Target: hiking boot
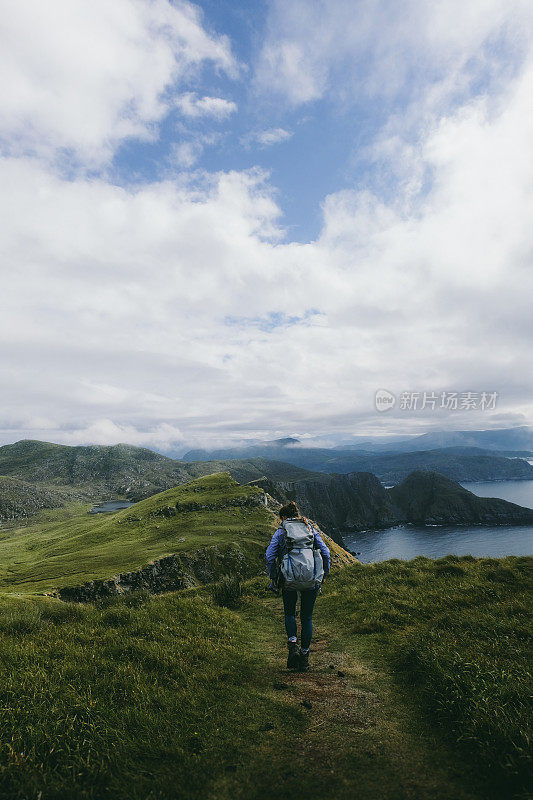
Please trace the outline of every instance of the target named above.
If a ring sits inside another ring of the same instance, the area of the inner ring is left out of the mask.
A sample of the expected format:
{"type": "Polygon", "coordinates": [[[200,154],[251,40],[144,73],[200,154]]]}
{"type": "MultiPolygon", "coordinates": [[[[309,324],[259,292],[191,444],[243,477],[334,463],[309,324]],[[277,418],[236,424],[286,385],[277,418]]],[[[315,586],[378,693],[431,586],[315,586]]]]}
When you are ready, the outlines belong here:
{"type": "Polygon", "coordinates": [[[300,657],[300,651],[298,646],[296,642],[289,642],[288,647],[287,669],[299,669],[300,657]]]}
{"type": "Polygon", "coordinates": [[[299,663],[298,668],[300,672],[305,672],[309,670],[309,651],[305,652],[300,651],[299,656],[299,663]]]}

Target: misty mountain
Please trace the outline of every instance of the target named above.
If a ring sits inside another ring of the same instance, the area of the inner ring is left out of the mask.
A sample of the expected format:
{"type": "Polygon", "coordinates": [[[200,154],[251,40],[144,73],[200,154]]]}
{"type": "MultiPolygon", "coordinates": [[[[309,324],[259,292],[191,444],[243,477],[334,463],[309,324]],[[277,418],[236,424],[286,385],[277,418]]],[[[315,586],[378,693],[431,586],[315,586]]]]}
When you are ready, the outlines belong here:
{"type": "Polygon", "coordinates": [[[363,449],[374,452],[409,452],[421,450],[438,449],[453,447],[477,447],[489,450],[533,453],[533,430],[525,425],[513,428],[471,431],[467,430],[459,431],[436,431],[402,439],[388,439],[384,441],[369,440],[353,445],[344,445],[341,449],[363,449]]]}
{"type": "Polygon", "coordinates": [[[362,451],[304,447],[298,444],[278,446],[274,443],[246,447],[211,450],[191,450],[183,457],[191,461],[219,460],[224,459],[269,458],[290,463],[307,470],[329,473],[371,472],[388,485],[398,483],[414,470],[424,469],[434,470],[456,481],[479,481],[513,479],[533,479],[533,466],[520,458],[509,458],[495,451],[464,446],[403,453],[377,453],[362,451]]]}

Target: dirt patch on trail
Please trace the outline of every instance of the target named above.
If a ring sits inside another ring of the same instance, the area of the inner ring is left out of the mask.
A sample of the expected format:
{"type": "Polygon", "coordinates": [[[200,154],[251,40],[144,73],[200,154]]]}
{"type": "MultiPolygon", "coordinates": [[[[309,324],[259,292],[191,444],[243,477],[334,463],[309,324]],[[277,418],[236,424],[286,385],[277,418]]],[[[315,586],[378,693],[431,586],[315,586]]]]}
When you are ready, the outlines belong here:
{"type": "Polygon", "coordinates": [[[282,667],[279,671],[279,680],[285,682],[291,692],[309,714],[309,731],[312,732],[334,722],[353,729],[364,730],[375,726],[380,707],[380,700],[376,693],[360,684],[369,678],[368,671],[360,664],[354,665],[347,655],[329,651],[327,638],[321,637],[314,642],[310,652],[310,669],[307,673],[290,672],[282,667]]]}
{"type": "Polygon", "coordinates": [[[209,800],[292,800],[298,796],[310,800],[468,800],[486,800],[486,795],[471,789],[471,767],[460,763],[443,747],[439,738],[420,721],[416,708],[404,698],[384,664],[374,659],[361,656],[357,638],[342,635],[335,620],[325,620],[318,612],[310,655],[310,670],[304,674],[286,670],[287,652],[281,600],[266,593],[263,597],[251,596],[240,612],[249,626],[251,647],[257,656],[259,682],[267,710],[256,722],[259,735],[253,757],[234,761],[236,765],[214,784],[209,800]]]}
{"type": "Polygon", "coordinates": [[[286,652],[276,652],[273,676],[279,692],[307,718],[306,732],[293,743],[294,764],[288,775],[301,775],[312,761],[315,765],[315,797],[325,800],[448,800],[479,800],[479,793],[469,790],[468,765],[458,765],[437,738],[424,728],[413,724],[413,710],[400,704],[389,675],[379,669],[376,665],[364,662],[351,653],[335,649],[327,630],[321,624],[310,650],[310,671],[304,673],[290,672],[285,668],[286,652]]]}

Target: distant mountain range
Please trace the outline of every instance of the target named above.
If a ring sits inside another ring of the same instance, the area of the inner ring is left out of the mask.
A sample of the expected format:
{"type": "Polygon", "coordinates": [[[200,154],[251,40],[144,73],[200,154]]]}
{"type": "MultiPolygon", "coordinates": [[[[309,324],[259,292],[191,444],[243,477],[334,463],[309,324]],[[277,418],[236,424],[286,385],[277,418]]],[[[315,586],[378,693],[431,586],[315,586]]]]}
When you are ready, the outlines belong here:
{"type": "Polygon", "coordinates": [[[526,425],[512,428],[471,431],[437,431],[409,437],[394,436],[376,437],[354,437],[351,443],[340,444],[329,448],[316,447],[311,440],[302,441],[293,437],[283,438],[265,442],[254,441],[247,445],[213,450],[190,450],[183,455],[183,460],[193,460],[204,459],[208,453],[214,458],[233,458],[242,457],[252,449],[264,453],[281,448],[290,448],[341,451],[353,451],[373,453],[395,453],[454,447],[480,448],[491,451],[506,451],[514,454],[533,455],[533,429],[526,425]]]}
{"type": "Polygon", "coordinates": [[[263,477],[284,481],[320,480],[324,473],[370,472],[386,484],[397,484],[414,470],[434,470],[456,481],[478,481],[512,479],[533,479],[533,466],[521,458],[509,458],[498,453],[477,448],[457,447],[407,453],[388,454],[301,447],[291,438],[238,449],[189,452],[189,460],[175,460],[147,449],[124,444],[112,446],[69,446],[26,439],[0,448],[0,474],[55,489],[76,487],[79,499],[106,499],[120,497],[139,500],[193,478],[219,471],[227,471],[240,483],[263,477]]]}
{"type": "Polygon", "coordinates": [[[475,447],[459,446],[409,452],[377,453],[366,451],[306,447],[295,444],[293,439],[291,444],[274,442],[242,448],[221,449],[212,451],[200,450],[189,451],[185,456],[189,461],[264,458],[287,462],[307,470],[329,473],[371,472],[386,484],[395,484],[402,480],[413,470],[426,469],[437,471],[454,480],[461,481],[484,481],[510,479],[533,479],[533,466],[523,459],[516,457],[508,457],[499,452],[475,447]]]}
{"type": "Polygon", "coordinates": [[[271,461],[261,458],[231,461],[201,462],[180,462],[143,448],[123,444],[112,446],[68,446],[31,440],[23,440],[14,444],[0,447],[0,476],[6,476],[0,482],[0,519],[10,519],[33,513],[41,508],[58,506],[71,500],[94,501],[124,497],[137,501],[202,475],[226,471],[241,484],[265,475],[279,480],[297,480],[303,477],[312,477],[309,472],[288,463],[271,461]]]}
{"type": "Polygon", "coordinates": [[[533,455],[533,429],[526,426],[515,427],[515,428],[472,431],[440,431],[428,433],[406,439],[388,443],[374,443],[364,447],[377,452],[411,452],[417,450],[422,450],[453,447],[477,447],[489,450],[521,452],[533,455]]]}

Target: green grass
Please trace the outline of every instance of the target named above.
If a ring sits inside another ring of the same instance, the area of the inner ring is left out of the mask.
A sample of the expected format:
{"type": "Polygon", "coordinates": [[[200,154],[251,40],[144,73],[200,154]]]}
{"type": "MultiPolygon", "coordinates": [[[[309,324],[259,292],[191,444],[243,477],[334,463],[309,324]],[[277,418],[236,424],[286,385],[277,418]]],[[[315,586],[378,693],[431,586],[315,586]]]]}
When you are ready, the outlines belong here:
{"type": "Polygon", "coordinates": [[[35,593],[135,568],[173,551],[190,554],[211,547],[238,547],[253,574],[261,571],[266,544],[274,526],[273,514],[254,502],[259,490],[238,485],[226,473],[204,477],[152,497],[116,514],[91,516],[79,505],[39,513],[39,523],[0,531],[0,800],[142,800],[258,800],[273,796],[285,800],[300,794],[311,800],[475,800],[526,798],[531,774],[531,624],[532,558],[482,559],[452,557],[344,567],[329,578],[317,604],[312,673],[287,677],[281,601],[265,591],[266,576],[243,582],[239,576],[214,575],[218,583],[156,597],[138,592],[90,605],[67,604],[35,593]]]}
{"type": "Polygon", "coordinates": [[[465,757],[473,758],[494,783],[496,796],[525,796],[532,779],[531,743],[533,736],[531,705],[533,686],[531,666],[533,662],[531,603],[533,584],[533,558],[511,557],[501,560],[448,557],[434,561],[421,557],[410,562],[390,561],[385,563],[348,568],[340,574],[320,610],[322,617],[334,620],[343,631],[344,646],[354,648],[361,656],[385,663],[394,671],[398,682],[419,705],[433,725],[444,733],[465,757]]]}
{"type": "Polygon", "coordinates": [[[331,577],[317,603],[311,674],[288,677],[283,668],[285,655],[281,600],[265,592],[263,577],[245,582],[234,610],[215,605],[210,586],[156,597],[137,593],[91,605],[79,605],[37,596],[0,597],[0,798],[87,800],[157,800],[220,798],[224,800],[260,800],[273,794],[284,800],[301,793],[311,800],[382,800],[479,800],[526,797],[527,767],[524,750],[530,724],[527,708],[530,654],[528,641],[530,585],[526,570],[532,559],[489,561],[450,558],[347,567],[331,577]],[[442,737],[450,739],[454,749],[448,751],[442,737]],[[489,779],[480,789],[479,775],[489,779]],[[301,705],[307,697],[311,711],[301,705]]]}
{"type": "Polygon", "coordinates": [[[416,705],[399,691],[389,670],[380,668],[376,658],[361,658],[346,640],[336,618],[323,613],[328,594],[337,586],[338,575],[330,577],[329,586],[318,599],[311,656],[311,672],[304,674],[289,675],[285,669],[286,649],[283,628],[282,604],[280,598],[246,597],[239,614],[253,626],[255,647],[269,658],[271,671],[288,702],[300,709],[306,701],[304,732],[295,727],[289,734],[274,732],[252,764],[239,774],[239,786],[234,791],[237,798],[257,800],[270,796],[274,786],[277,799],[288,800],[298,796],[320,800],[449,800],[489,800],[482,780],[444,743],[441,735],[421,719],[416,705]]]}
{"type": "Polygon", "coordinates": [[[250,562],[262,563],[265,543],[273,527],[273,516],[262,506],[249,503],[260,491],[254,487],[241,486],[225,473],[204,477],[155,495],[125,510],[109,515],[70,514],[68,509],[49,513],[48,518],[40,516],[38,523],[0,531],[0,590],[15,592],[41,592],[57,587],[76,585],[95,578],[108,578],[121,571],[138,569],[150,561],[171,553],[188,552],[208,546],[228,547],[236,544],[250,562]],[[160,510],[179,506],[175,516],[160,514],[160,510]]]}
{"type": "MultiPolygon", "coordinates": [[[[265,594],[263,578],[247,582],[237,611],[214,606],[209,587],[157,597],[134,594],[93,605],[77,605],[39,597],[0,598],[0,798],[55,800],[172,800],[176,799],[259,800],[274,795],[280,800],[289,800],[300,793],[311,800],[383,800],[487,800],[475,790],[466,765],[454,761],[427,729],[409,730],[417,710],[390,691],[389,677],[333,646],[313,656],[313,673],[289,677],[283,668],[285,652],[280,599],[265,594]],[[338,678],[327,666],[332,660],[346,677],[338,678]],[[311,711],[302,705],[303,698],[311,701],[311,711]]],[[[317,647],[335,630],[336,620],[321,612],[316,629],[317,647]]],[[[328,594],[319,598],[318,610],[327,611],[328,594]]],[[[331,579],[330,592],[336,592],[339,577],[331,579]]]]}
{"type": "Polygon", "coordinates": [[[5,798],[43,798],[47,800],[77,798],[144,800],[151,798],[204,798],[213,781],[223,781],[261,745],[263,719],[275,717],[283,732],[302,724],[298,714],[283,708],[257,667],[258,658],[247,648],[248,636],[243,620],[229,610],[214,607],[204,598],[192,595],[169,595],[155,599],[133,596],[97,607],[72,605],[44,599],[5,599],[0,602],[0,706],[2,733],[0,740],[0,797],[5,798]]]}

